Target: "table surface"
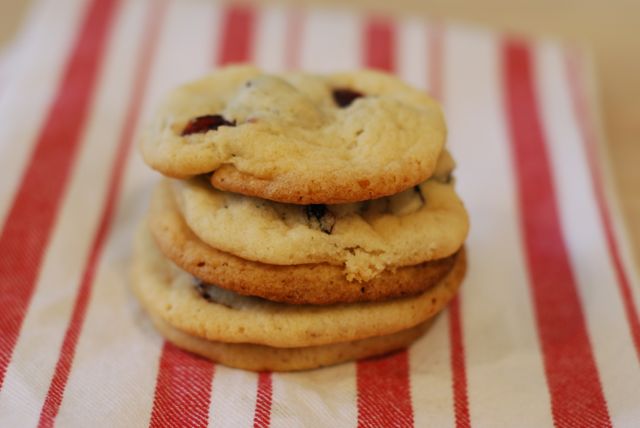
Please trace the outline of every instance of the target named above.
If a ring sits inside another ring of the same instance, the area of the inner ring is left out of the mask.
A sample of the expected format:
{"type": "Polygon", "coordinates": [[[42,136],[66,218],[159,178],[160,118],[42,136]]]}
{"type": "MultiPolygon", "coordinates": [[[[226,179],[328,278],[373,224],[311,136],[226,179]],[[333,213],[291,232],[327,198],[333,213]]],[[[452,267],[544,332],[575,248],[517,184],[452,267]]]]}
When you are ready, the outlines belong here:
{"type": "MultiPolygon", "coordinates": [[[[482,25],[495,29],[531,35],[559,37],[591,48],[595,56],[600,105],[615,183],[621,202],[634,250],[636,266],[640,267],[640,191],[640,169],[636,165],[640,158],[640,54],[640,2],[633,0],[581,0],[523,0],[515,2],[511,0],[431,0],[427,2],[420,0],[347,0],[282,0],[281,3],[316,5],[333,5],[361,10],[370,10],[393,14],[408,14],[482,25]]],[[[0,47],[11,38],[19,27],[30,5],[35,0],[3,0],[0,4],[0,47]]]]}

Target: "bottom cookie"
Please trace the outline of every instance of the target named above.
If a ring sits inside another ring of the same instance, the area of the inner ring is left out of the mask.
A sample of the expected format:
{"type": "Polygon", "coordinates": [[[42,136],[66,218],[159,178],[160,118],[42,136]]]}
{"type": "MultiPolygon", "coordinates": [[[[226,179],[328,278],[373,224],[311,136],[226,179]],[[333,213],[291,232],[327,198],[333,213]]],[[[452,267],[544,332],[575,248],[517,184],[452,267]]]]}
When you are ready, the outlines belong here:
{"type": "Polygon", "coordinates": [[[166,339],[178,347],[221,364],[231,367],[254,371],[297,371],[317,368],[384,354],[407,347],[421,336],[431,324],[431,320],[408,329],[384,336],[378,336],[360,340],[326,345],[292,348],[279,348],[261,345],[242,343],[229,343],[206,340],[186,333],[173,327],[164,321],[160,317],[150,313],[151,318],[155,326],[166,339]]]}

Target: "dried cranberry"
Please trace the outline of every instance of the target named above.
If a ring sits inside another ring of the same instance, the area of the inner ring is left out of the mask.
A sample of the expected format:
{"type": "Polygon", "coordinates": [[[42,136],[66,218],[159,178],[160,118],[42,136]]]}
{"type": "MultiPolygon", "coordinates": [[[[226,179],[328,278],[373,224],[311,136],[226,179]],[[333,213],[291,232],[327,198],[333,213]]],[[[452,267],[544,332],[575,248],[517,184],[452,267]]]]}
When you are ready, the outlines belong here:
{"type": "Polygon", "coordinates": [[[182,132],[183,136],[192,134],[197,133],[204,133],[211,130],[217,130],[221,126],[234,126],[236,125],[235,121],[230,121],[226,120],[223,116],[219,115],[207,115],[203,116],[200,116],[190,120],[182,132]]]}
{"type": "Polygon", "coordinates": [[[361,93],[347,88],[342,88],[338,89],[333,89],[333,98],[337,105],[342,108],[348,107],[355,99],[365,96],[361,93]]]}

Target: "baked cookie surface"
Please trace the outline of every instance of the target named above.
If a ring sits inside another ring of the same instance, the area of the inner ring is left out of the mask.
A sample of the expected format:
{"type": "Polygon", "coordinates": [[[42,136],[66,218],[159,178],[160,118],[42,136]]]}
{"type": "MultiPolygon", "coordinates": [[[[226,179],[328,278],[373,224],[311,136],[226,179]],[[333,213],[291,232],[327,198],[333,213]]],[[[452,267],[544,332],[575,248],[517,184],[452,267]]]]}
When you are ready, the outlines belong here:
{"type": "Polygon", "coordinates": [[[213,172],[211,180],[217,188],[277,201],[301,204],[354,202],[398,193],[432,176],[446,137],[444,121],[438,103],[423,92],[409,86],[392,76],[377,71],[364,71],[322,75],[299,73],[270,75],[248,65],[224,68],[204,78],[182,86],[170,93],[143,134],[141,144],[144,159],[153,168],[170,177],[183,178],[213,172]]]}
{"type": "Polygon", "coordinates": [[[324,345],[292,348],[280,348],[244,343],[228,343],[216,341],[211,341],[187,334],[173,327],[161,319],[152,315],[152,320],[158,331],[169,341],[181,348],[227,366],[254,371],[294,371],[312,369],[337,364],[348,361],[380,355],[407,347],[421,336],[430,325],[430,320],[411,328],[387,335],[348,342],[324,345]]]}
{"type": "Polygon", "coordinates": [[[207,283],[212,283],[240,294],[256,296],[270,300],[294,304],[317,304],[348,303],[362,301],[372,301],[417,294],[426,290],[441,280],[454,266],[456,255],[412,266],[398,268],[393,271],[385,270],[370,281],[348,281],[341,267],[324,263],[296,265],[273,265],[247,260],[216,249],[204,243],[189,229],[179,212],[168,182],[164,181],[155,189],[148,218],[149,227],[156,243],[165,256],[181,268],[207,283]]]}
{"type": "Polygon", "coordinates": [[[466,260],[463,251],[457,259],[453,269],[436,285],[420,295],[378,302],[328,305],[291,305],[243,296],[215,286],[204,286],[165,258],[157,248],[147,227],[143,224],[136,239],[132,271],[132,286],[144,308],[154,317],[158,317],[173,327],[190,335],[213,341],[232,343],[250,343],[285,348],[322,345],[352,341],[390,334],[413,327],[433,317],[453,298],[461,283],[466,269],[466,260]]]}
{"type": "Polygon", "coordinates": [[[453,182],[433,177],[419,185],[396,195],[358,203],[331,205],[306,205],[283,204],[212,189],[203,179],[171,180],[172,187],[180,211],[188,226],[202,241],[215,248],[245,259],[269,264],[286,265],[325,263],[343,267],[348,280],[369,281],[385,270],[414,265],[450,256],[459,250],[467,236],[468,222],[466,210],[455,192],[453,182]]]}

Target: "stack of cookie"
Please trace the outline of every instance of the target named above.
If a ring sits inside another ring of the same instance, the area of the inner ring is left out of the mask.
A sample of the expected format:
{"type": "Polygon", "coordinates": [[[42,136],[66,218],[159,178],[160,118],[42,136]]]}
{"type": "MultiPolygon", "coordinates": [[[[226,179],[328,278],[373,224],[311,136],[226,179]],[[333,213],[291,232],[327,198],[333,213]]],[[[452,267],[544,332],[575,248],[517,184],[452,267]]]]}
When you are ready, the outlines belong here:
{"type": "Polygon", "coordinates": [[[452,175],[454,163],[444,146],[446,131],[439,105],[427,95],[382,72],[364,71],[321,76],[302,73],[270,75],[246,66],[225,68],[199,80],[178,88],[169,95],[142,136],[142,151],[146,163],[167,177],[154,190],[149,214],[136,239],[132,282],[137,295],[162,335],[178,346],[226,365],[252,370],[302,370],[385,353],[407,346],[420,336],[430,321],[454,296],[464,276],[466,264],[463,246],[469,225],[466,212],[454,189],[452,175]]]}

